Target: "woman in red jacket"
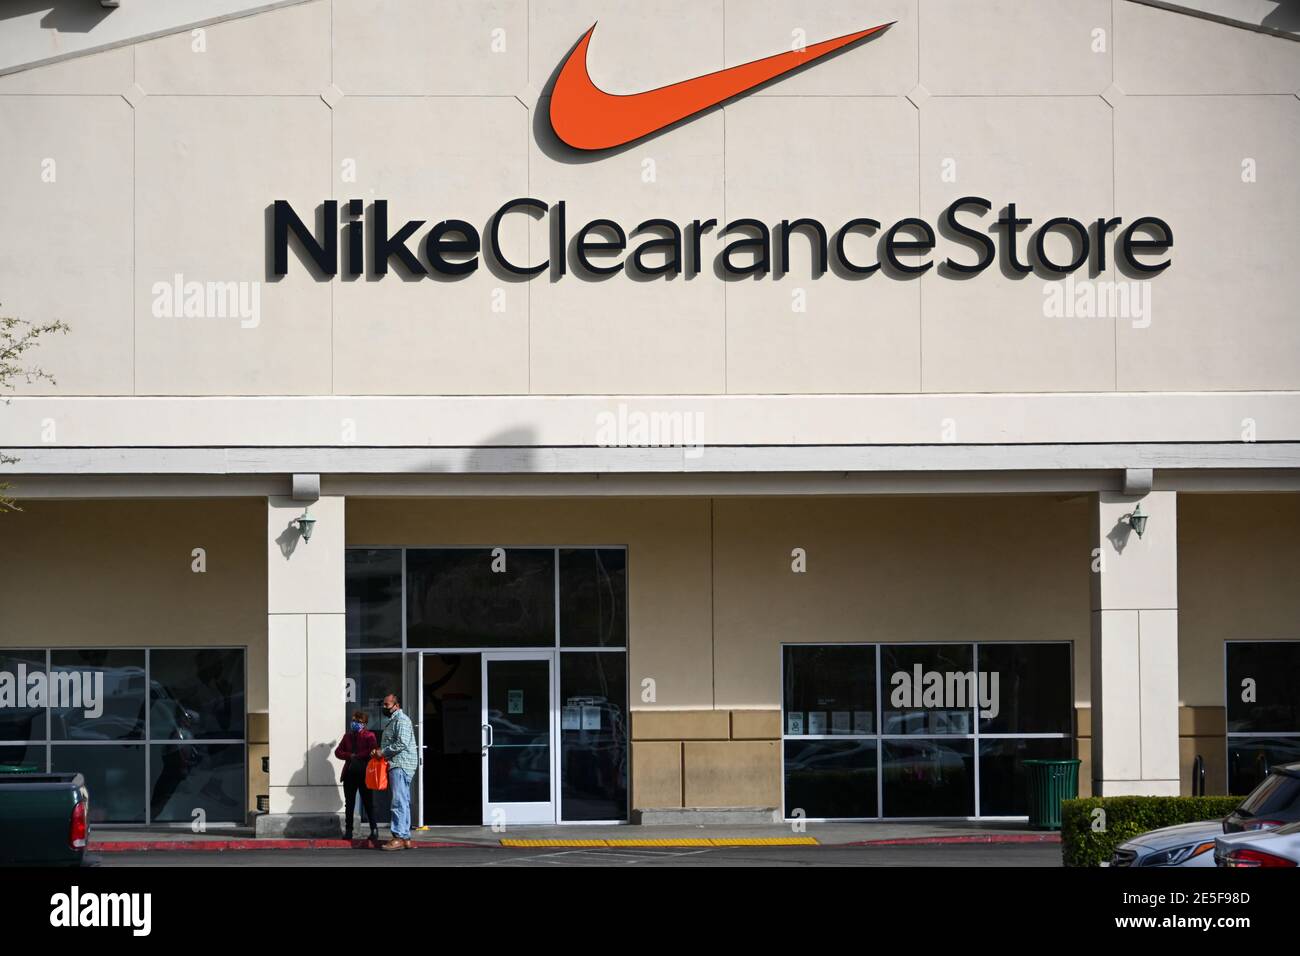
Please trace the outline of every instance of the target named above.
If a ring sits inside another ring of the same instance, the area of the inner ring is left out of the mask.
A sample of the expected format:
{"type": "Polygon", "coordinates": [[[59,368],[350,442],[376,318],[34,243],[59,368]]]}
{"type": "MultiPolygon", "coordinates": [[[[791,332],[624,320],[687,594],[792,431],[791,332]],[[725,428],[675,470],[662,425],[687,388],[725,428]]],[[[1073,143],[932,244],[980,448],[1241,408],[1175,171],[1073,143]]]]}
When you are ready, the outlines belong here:
{"type": "Polygon", "coordinates": [[[367,729],[368,716],[364,711],[358,710],[353,713],[349,731],[342,739],[335,750],[335,757],[343,761],[344,765],[341,776],[345,794],[346,839],[352,840],[356,797],[360,792],[365,818],[370,828],[369,838],[372,844],[378,845],[378,831],[374,808],[373,793],[365,784],[365,773],[370,754],[378,746],[375,734],[367,729]]]}

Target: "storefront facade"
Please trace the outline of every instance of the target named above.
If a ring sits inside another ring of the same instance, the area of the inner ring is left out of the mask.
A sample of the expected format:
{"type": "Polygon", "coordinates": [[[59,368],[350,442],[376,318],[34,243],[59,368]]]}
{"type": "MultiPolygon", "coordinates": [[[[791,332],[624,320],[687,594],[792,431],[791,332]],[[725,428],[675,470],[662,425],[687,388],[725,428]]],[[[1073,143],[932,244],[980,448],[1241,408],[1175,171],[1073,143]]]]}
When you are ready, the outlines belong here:
{"type": "Polygon", "coordinates": [[[964,4],[910,0],[834,4],[552,3],[230,3],[212,20],[125,3],[51,56],[48,24],[0,26],[0,214],[23,227],[0,239],[0,314],[71,326],[30,352],[57,380],[19,381],[0,413],[0,473],[23,508],[0,518],[0,763],[85,772],[97,823],[220,826],[255,820],[259,833],[331,833],[343,807],[335,747],[351,713],[399,693],[423,747],[414,810],[426,826],[732,819],[1016,818],[1024,815],[1023,759],[1078,756],[1084,793],[1191,793],[1245,792],[1271,765],[1300,755],[1300,334],[1296,327],[1300,46],[1288,33],[1130,2],[964,4]],[[593,83],[629,95],[786,51],[817,58],[770,84],[603,153],[572,148],[551,107],[562,63],[597,19],[584,53],[593,83]],[[823,58],[816,43],[891,21],[893,25],[823,58]]]}

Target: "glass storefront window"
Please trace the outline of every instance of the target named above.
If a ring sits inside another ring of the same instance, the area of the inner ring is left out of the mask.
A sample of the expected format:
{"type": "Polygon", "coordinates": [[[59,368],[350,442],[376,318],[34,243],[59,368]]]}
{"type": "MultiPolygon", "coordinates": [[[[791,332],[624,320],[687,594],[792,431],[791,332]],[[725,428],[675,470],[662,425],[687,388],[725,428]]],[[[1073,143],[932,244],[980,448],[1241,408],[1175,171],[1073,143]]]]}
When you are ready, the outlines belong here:
{"type": "Polygon", "coordinates": [[[243,744],[197,744],[185,741],[150,746],[150,803],[151,821],[158,822],[190,823],[199,818],[194,811],[202,811],[201,819],[210,822],[238,822],[244,819],[245,762],[243,744]]]}
{"type": "Polygon", "coordinates": [[[1036,757],[1069,758],[1073,752],[1072,646],[1067,642],[995,643],[957,643],[833,645],[788,644],[783,647],[782,694],[785,814],[813,819],[860,818],[1019,816],[1027,814],[1023,760],[1036,757]]]}
{"type": "Polygon", "coordinates": [[[410,707],[403,694],[403,679],[402,658],[400,654],[370,654],[348,653],[346,657],[346,673],[350,682],[348,698],[341,705],[339,731],[340,735],[347,729],[352,711],[359,709],[367,712],[369,720],[368,728],[379,737],[387,723],[382,710],[382,701],[390,692],[402,698],[404,708],[410,707]]]}
{"type": "Polygon", "coordinates": [[[623,820],[627,817],[628,740],[626,654],[622,652],[570,652],[560,654],[561,762],[562,819],[566,821],[623,820]]]}
{"type": "Polygon", "coordinates": [[[1271,765],[1300,761],[1300,641],[1228,641],[1225,646],[1228,793],[1238,795],[1247,794],[1265,778],[1271,765]]]}
{"type": "Polygon", "coordinates": [[[906,740],[894,738],[882,741],[883,817],[966,817],[975,815],[974,768],[974,741],[970,739],[948,739],[906,740]]]}
{"type": "Polygon", "coordinates": [[[397,648],[402,646],[402,553],[400,549],[347,549],[345,553],[345,584],[346,644],[347,648],[397,648]]]}
{"type": "Polygon", "coordinates": [[[1300,736],[1277,737],[1228,736],[1228,793],[1235,795],[1247,795],[1267,776],[1269,768],[1275,765],[1300,761],[1300,736]]]}
{"type": "MultiPolygon", "coordinates": [[[[0,695],[5,701],[4,706],[0,706],[0,741],[27,741],[44,740],[47,734],[45,707],[40,703],[46,664],[46,655],[44,650],[7,649],[0,652],[0,695]]],[[[10,763],[0,757],[0,763],[10,763]]]]}
{"type": "Polygon", "coordinates": [[[984,816],[1023,816],[1028,814],[1027,783],[1023,762],[1028,759],[1070,759],[1073,755],[1073,740],[1064,738],[1003,738],[981,739],[979,753],[980,791],[980,813],[984,816]]]}
{"type": "Polygon", "coordinates": [[[47,749],[45,743],[14,741],[12,742],[0,742],[0,765],[25,768],[21,772],[45,772],[47,768],[47,749]]]}
{"type": "Polygon", "coordinates": [[[409,549],[406,553],[407,585],[407,646],[434,648],[549,647],[555,645],[555,549],[510,549],[496,555],[491,548],[463,548],[459,549],[409,549]]]}
{"type": "Polygon", "coordinates": [[[626,551],[622,549],[574,549],[559,550],[560,641],[563,646],[578,647],[594,646],[625,647],[627,643],[626,551]]]}
{"type": "Polygon", "coordinates": [[[958,687],[956,683],[948,680],[948,675],[972,673],[973,669],[973,650],[971,644],[910,644],[906,645],[883,645],[881,654],[883,711],[883,733],[887,735],[917,735],[928,736],[965,735],[973,732],[973,700],[961,707],[946,707],[943,702],[957,698],[947,696],[949,686],[958,687]],[[938,675],[937,696],[934,675],[938,675]]]}
{"type": "Polygon", "coordinates": [[[1227,729],[1229,733],[1274,734],[1300,733],[1300,641],[1277,641],[1235,642],[1226,643],[1226,693],[1227,729]]]}
{"type": "MultiPolygon", "coordinates": [[[[1065,643],[1019,644],[981,643],[977,646],[978,670],[981,675],[997,675],[996,716],[979,716],[981,734],[1071,734],[1073,726],[1073,701],[1071,691],[1072,665],[1072,647],[1065,643]]],[[[994,687],[991,679],[985,686],[994,687]]]]}
{"type": "Polygon", "coordinates": [[[111,824],[158,822],[192,824],[197,809],[206,823],[240,823],[247,816],[245,650],[241,648],[63,648],[5,652],[0,658],[0,673],[15,672],[18,665],[41,670],[49,653],[49,691],[41,706],[0,712],[0,764],[17,764],[41,771],[82,773],[90,796],[91,822],[111,824]],[[4,740],[4,733],[22,733],[22,738],[4,740]],[[46,743],[46,720],[52,728],[46,743]]]}
{"type": "Polygon", "coordinates": [[[873,818],[878,816],[877,789],[877,755],[878,741],[874,739],[836,740],[802,740],[786,739],[784,744],[785,804],[787,817],[821,818],[873,818]]]}
{"type": "Polygon", "coordinates": [[[151,702],[149,735],[152,740],[175,739],[243,739],[245,730],[244,652],[236,649],[198,648],[151,650],[149,663],[151,702]]]}
{"type": "Polygon", "coordinates": [[[51,735],[53,740],[141,740],[145,734],[145,701],[146,697],[145,654],[144,650],[88,649],[59,649],[52,651],[50,673],[51,735]]]}
{"type": "Polygon", "coordinates": [[[91,823],[146,823],[145,778],[146,747],[142,744],[69,745],[56,745],[51,748],[51,771],[56,772],[77,772],[83,775],[89,796],[89,814],[91,823]]]}
{"type": "Polygon", "coordinates": [[[789,736],[852,735],[870,735],[876,733],[876,645],[822,645],[810,646],[788,645],[784,648],[783,693],[785,712],[785,734],[789,736]]]}

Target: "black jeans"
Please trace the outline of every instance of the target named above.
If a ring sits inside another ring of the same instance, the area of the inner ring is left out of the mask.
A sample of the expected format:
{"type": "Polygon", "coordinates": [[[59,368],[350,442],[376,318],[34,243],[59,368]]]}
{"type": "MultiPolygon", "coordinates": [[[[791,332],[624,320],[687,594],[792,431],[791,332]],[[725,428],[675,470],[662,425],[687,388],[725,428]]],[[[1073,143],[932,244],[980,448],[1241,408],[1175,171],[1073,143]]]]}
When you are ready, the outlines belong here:
{"type": "Polygon", "coordinates": [[[345,815],[346,825],[345,830],[347,834],[352,834],[354,826],[354,811],[358,790],[360,793],[364,815],[372,836],[377,834],[377,826],[375,816],[373,793],[365,784],[365,775],[363,769],[361,772],[345,774],[343,780],[345,795],[345,815]]]}

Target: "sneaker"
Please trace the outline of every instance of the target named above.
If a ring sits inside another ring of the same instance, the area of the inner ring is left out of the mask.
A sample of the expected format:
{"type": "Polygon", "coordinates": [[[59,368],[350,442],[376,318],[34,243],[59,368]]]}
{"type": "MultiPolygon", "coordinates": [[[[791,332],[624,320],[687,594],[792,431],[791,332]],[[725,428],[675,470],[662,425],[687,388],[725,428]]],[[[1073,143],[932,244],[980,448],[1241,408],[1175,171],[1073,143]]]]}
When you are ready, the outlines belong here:
{"type": "Polygon", "coordinates": [[[386,851],[391,851],[404,849],[406,845],[402,839],[395,837],[381,845],[379,849],[386,851]]]}

